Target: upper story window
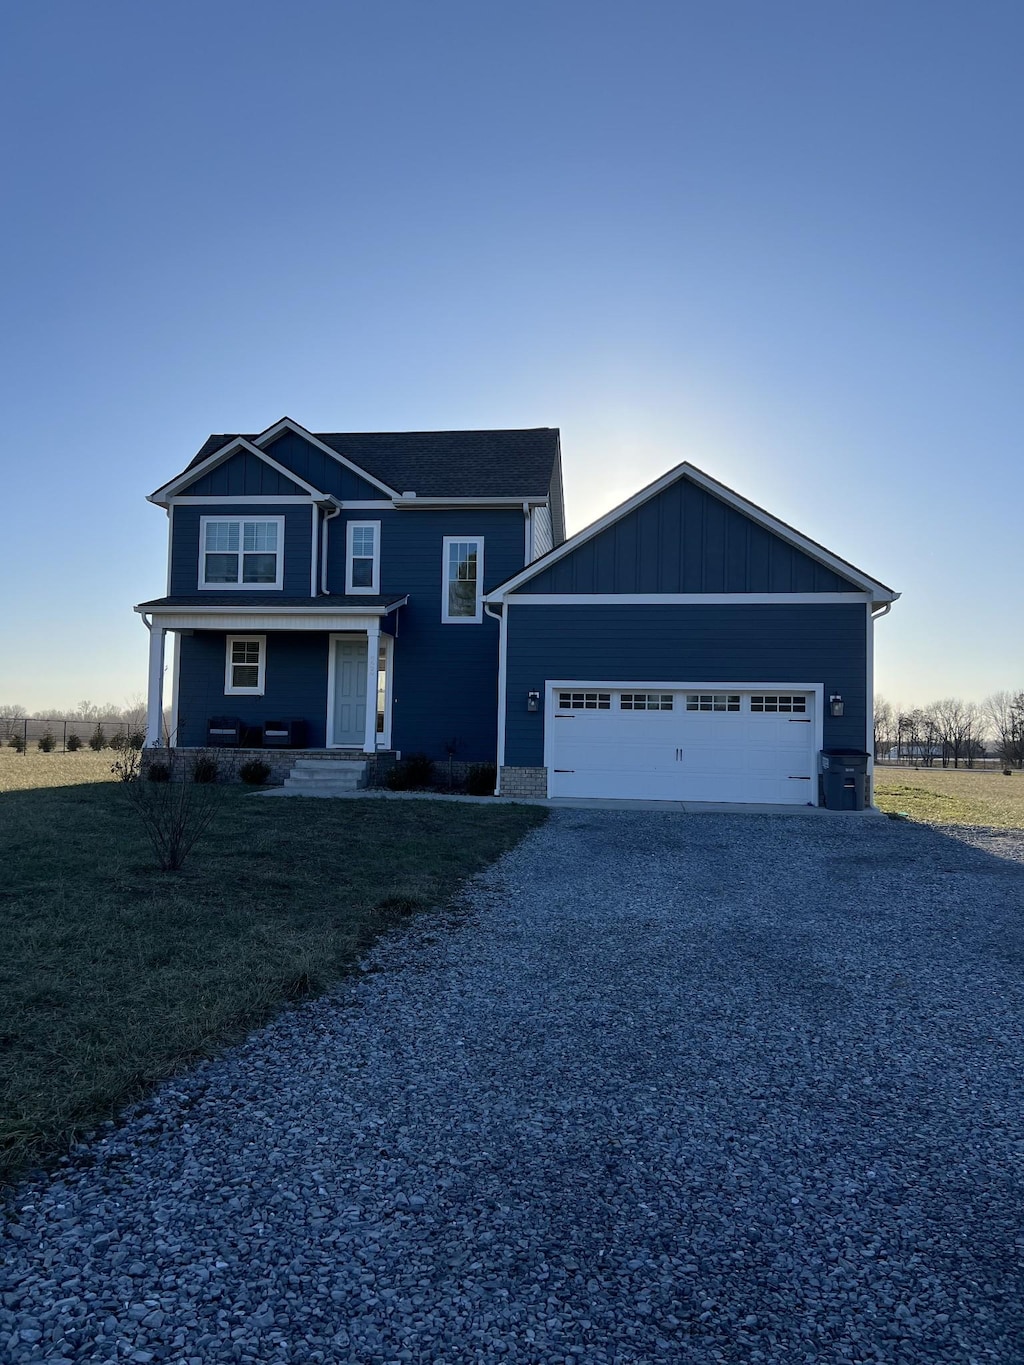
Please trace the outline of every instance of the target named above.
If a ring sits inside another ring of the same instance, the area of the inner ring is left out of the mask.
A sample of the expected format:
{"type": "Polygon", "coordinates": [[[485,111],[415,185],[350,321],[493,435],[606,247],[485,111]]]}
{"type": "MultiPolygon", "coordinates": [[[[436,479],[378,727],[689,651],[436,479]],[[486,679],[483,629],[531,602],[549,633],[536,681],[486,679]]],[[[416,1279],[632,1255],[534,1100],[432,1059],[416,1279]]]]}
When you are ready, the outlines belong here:
{"type": "Polygon", "coordinates": [[[347,527],[346,566],[346,594],[372,594],[380,592],[380,522],[350,522],[347,527]]]}
{"type": "Polygon", "coordinates": [[[443,623],[482,622],[482,594],[484,542],[480,536],[445,536],[443,541],[442,590],[441,617],[443,623]]]}
{"type": "Polygon", "coordinates": [[[202,517],[200,525],[200,554],[199,587],[221,589],[280,589],[283,585],[283,552],[284,516],[268,518],[238,518],[202,517]]]}

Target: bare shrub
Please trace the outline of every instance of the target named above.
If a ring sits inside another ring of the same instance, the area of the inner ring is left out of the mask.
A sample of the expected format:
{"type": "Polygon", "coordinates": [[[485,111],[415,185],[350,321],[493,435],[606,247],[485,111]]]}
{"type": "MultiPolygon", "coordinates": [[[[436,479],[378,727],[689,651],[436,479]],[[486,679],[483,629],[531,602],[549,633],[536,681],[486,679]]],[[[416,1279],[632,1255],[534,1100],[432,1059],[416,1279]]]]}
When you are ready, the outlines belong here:
{"type": "Polygon", "coordinates": [[[181,868],[192,849],[210,825],[222,800],[222,788],[211,782],[194,782],[184,768],[184,761],[170,749],[162,761],[168,769],[168,781],[141,781],[141,754],[132,747],[124,747],[110,770],[118,779],[129,803],[139,816],[162,871],[176,871],[181,868]]]}

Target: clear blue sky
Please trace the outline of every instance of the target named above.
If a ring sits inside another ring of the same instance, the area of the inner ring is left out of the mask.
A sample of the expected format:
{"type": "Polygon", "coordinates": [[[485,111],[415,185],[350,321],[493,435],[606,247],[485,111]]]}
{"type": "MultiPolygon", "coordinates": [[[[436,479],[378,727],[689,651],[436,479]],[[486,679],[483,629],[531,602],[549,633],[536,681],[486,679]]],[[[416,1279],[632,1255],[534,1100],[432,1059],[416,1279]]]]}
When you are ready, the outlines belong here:
{"type": "Polygon", "coordinates": [[[1024,8],[1018,3],[837,3],[743,0],[607,3],[344,3],[53,3],[6,6],[0,66],[3,261],[0,701],[55,709],[82,698],[120,700],[145,686],[146,633],[131,605],[164,590],[165,516],[143,498],[188,460],[211,430],[259,430],[286,412],[314,431],[559,425],[571,531],[686,458],[905,594],[878,630],[877,686],[898,702],[1024,686],[1022,395],[1024,8]]]}

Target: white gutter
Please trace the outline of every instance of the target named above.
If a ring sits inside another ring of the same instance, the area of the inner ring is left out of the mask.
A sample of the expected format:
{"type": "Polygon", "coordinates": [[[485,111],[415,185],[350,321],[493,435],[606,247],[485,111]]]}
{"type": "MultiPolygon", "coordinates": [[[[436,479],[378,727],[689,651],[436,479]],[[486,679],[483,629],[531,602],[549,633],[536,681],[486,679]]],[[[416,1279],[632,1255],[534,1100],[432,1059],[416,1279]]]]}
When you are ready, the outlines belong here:
{"type": "Polygon", "coordinates": [[[329,537],[328,522],[339,515],[343,509],[339,506],[335,506],[332,510],[326,512],[323,519],[321,531],[321,594],[325,596],[330,595],[327,585],[328,557],[328,543],[329,537]]]}
{"type": "Polygon", "coordinates": [[[485,602],[483,608],[486,614],[499,622],[499,657],[498,680],[496,775],[495,796],[501,796],[501,775],[505,757],[507,633],[507,616],[504,610],[499,612],[492,609],[491,605],[485,602]]]}

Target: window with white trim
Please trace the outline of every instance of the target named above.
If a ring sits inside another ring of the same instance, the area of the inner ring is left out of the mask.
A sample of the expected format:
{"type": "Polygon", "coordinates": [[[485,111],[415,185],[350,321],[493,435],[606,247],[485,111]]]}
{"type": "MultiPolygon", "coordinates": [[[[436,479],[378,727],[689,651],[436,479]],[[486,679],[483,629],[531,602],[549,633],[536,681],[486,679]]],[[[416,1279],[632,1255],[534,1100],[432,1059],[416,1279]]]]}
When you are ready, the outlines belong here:
{"type": "Polygon", "coordinates": [[[739,712],[742,708],[739,694],[689,694],[687,698],[686,707],[687,711],[716,712],[739,712]]]}
{"type": "Polygon", "coordinates": [[[373,594],[380,592],[380,533],[381,523],[377,521],[350,521],[347,526],[346,569],[346,594],[373,594]]]}
{"type": "Polygon", "coordinates": [[[228,636],[226,642],[225,695],[264,695],[265,684],[266,636],[228,636]]]}
{"type": "Polygon", "coordinates": [[[443,543],[441,620],[445,623],[468,622],[481,622],[484,542],[482,537],[464,536],[445,536],[443,543]]]}
{"type": "Polygon", "coordinates": [[[672,694],[649,693],[622,693],[620,697],[620,709],[624,711],[671,711],[673,707],[673,699],[672,694]]]}
{"type": "Polygon", "coordinates": [[[199,587],[217,589],[280,589],[283,585],[283,556],[284,516],[269,518],[238,518],[202,517],[200,523],[200,554],[199,587]]]}
{"type": "Polygon", "coordinates": [[[573,692],[563,691],[558,694],[558,710],[610,710],[611,704],[611,694],[604,692],[573,692]]]}
{"type": "Polygon", "coordinates": [[[807,708],[805,696],[781,694],[777,695],[752,695],[750,699],[750,708],[752,713],[805,713],[807,708]]]}

